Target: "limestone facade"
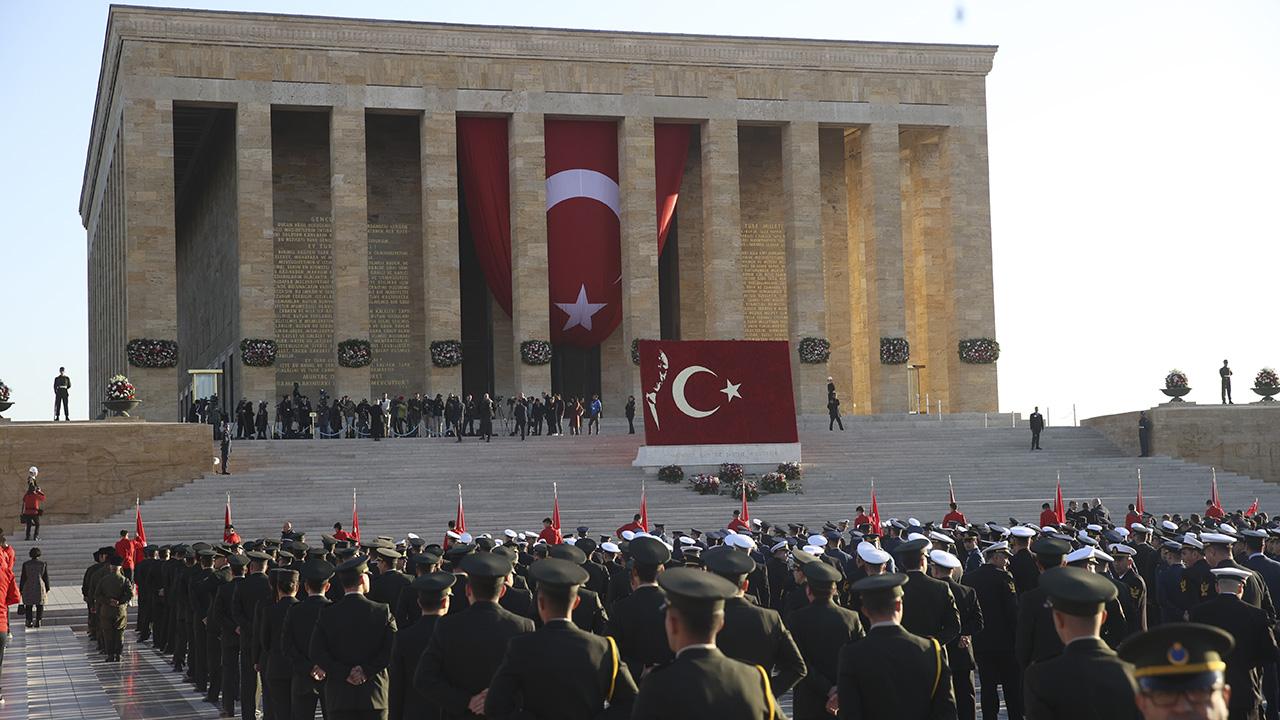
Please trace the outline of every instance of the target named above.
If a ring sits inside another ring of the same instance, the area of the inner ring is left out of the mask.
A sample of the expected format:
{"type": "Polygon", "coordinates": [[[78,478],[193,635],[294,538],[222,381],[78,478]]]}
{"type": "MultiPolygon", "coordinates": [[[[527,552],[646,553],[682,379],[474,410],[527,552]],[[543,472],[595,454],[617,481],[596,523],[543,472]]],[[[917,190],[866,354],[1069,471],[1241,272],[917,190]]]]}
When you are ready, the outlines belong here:
{"type": "Polygon", "coordinates": [[[315,402],[315,387],[359,399],[388,388],[377,346],[410,338],[403,395],[458,392],[463,373],[431,365],[426,345],[463,336],[456,131],[461,115],[506,116],[509,130],[513,316],[489,303],[492,391],[502,395],[551,389],[551,368],[521,363],[520,342],[549,335],[543,130],[546,117],[610,118],[618,121],[624,321],[600,349],[600,387],[614,412],[640,387],[629,349],[634,338],[657,337],[669,315],[680,339],[826,337],[833,355],[825,364],[792,363],[799,412],[825,413],[825,376],[834,377],[847,413],[895,413],[917,408],[914,392],[943,402],[943,412],[996,410],[996,366],[963,364],[956,349],[963,338],[995,337],[984,89],[995,47],[671,35],[432,24],[112,6],[80,206],[89,244],[91,390],[98,397],[109,374],[126,372],[139,388],[146,417],[173,420],[188,368],[222,367],[231,399],[270,400],[299,382],[315,402]],[[693,130],[671,244],[678,248],[678,277],[663,280],[656,245],[653,126],[656,122],[689,124],[693,130]],[[225,121],[214,198],[235,216],[192,215],[177,195],[191,160],[209,152],[208,132],[187,140],[192,108],[225,121]],[[179,368],[148,370],[127,367],[123,344],[135,337],[181,340],[179,368]],[[193,261],[208,257],[229,289],[201,308],[189,277],[193,261]],[[245,338],[275,339],[281,349],[274,367],[246,367],[238,347],[245,338]],[[372,340],[374,367],[338,367],[335,345],[349,338],[372,340]],[[908,338],[917,370],[880,363],[880,339],[908,338]],[[662,307],[660,283],[674,283],[679,307],[662,307]],[[403,290],[385,296],[387,278],[403,276],[403,290]],[[309,253],[304,271],[281,261],[309,253]],[[399,306],[385,312],[375,298],[394,296],[399,306]],[[189,254],[180,243],[193,237],[204,239],[189,254]],[[415,181],[385,184],[381,174],[415,181]]]}

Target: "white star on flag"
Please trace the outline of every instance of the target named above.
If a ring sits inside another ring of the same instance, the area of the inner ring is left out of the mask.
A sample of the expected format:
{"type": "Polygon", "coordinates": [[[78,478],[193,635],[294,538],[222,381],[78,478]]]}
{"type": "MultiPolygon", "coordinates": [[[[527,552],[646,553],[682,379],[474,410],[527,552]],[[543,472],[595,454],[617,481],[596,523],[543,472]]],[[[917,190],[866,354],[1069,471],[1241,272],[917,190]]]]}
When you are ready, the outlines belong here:
{"type": "Polygon", "coordinates": [[[726,379],[726,387],[719,391],[727,395],[726,403],[731,402],[732,399],[736,397],[742,399],[739,390],[741,383],[735,384],[726,379]]]}
{"type": "Polygon", "coordinates": [[[592,328],[592,316],[605,307],[608,303],[592,303],[588,301],[584,283],[580,288],[576,301],[571,303],[554,303],[558,308],[567,313],[568,317],[563,330],[565,331],[580,325],[590,332],[592,328]]]}

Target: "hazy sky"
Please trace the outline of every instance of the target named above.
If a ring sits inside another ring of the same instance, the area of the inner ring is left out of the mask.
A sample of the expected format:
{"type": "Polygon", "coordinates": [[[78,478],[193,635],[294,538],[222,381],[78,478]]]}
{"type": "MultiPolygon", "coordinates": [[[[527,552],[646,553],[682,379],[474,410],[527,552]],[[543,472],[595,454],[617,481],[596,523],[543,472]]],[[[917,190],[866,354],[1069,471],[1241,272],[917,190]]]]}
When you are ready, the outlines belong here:
{"type": "MultiPolygon", "coordinates": [[[[1218,402],[1216,369],[1225,357],[1235,366],[1238,401],[1252,400],[1252,376],[1260,367],[1280,365],[1276,269],[1279,144],[1271,137],[1280,109],[1280,2],[1265,0],[1221,2],[991,2],[940,0],[865,2],[650,1],[641,2],[363,2],[255,0],[244,2],[167,2],[177,6],[441,21],[669,32],[993,44],[1000,46],[988,84],[992,209],[1001,410],[1029,411],[1032,404],[1050,407],[1053,423],[1070,423],[1073,402],[1082,417],[1148,407],[1160,400],[1163,374],[1175,366],[1189,373],[1195,401],[1218,402]]],[[[2,2],[0,11],[0,243],[0,378],[14,389],[13,419],[46,419],[51,412],[51,380],[60,364],[74,377],[71,410],[78,419],[88,415],[85,235],[77,207],[109,3],[79,0],[73,3],[2,2]]]]}

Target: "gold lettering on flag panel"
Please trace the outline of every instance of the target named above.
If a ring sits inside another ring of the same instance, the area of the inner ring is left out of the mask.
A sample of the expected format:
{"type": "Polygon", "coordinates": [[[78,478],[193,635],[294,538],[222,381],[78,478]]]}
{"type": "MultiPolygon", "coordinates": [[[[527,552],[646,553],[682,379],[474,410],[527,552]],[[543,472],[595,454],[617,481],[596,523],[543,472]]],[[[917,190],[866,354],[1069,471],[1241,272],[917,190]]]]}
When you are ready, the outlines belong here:
{"type": "Polygon", "coordinates": [[[277,396],[291,393],[294,381],[299,383],[303,393],[311,396],[313,405],[318,403],[318,388],[332,389],[336,357],[334,341],[334,306],[333,231],[332,218],[325,216],[314,216],[304,220],[275,222],[274,227],[275,337],[278,347],[276,366],[277,396]]]}
{"type": "Polygon", "coordinates": [[[784,225],[780,223],[752,223],[743,223],[741,233],[741,269],[745,309],[745,340],[786,340],[788,336],[788,304],[784,225]]]}

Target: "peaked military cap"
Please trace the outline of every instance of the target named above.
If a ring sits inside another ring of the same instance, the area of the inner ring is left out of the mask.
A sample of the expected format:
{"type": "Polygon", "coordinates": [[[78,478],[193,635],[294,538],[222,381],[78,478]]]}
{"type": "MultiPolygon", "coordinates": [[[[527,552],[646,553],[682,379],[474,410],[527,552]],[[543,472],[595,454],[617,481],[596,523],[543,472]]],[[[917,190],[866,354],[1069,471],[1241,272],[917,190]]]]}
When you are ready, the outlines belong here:
{"type": "Polygon", "coordinates": [[[920,554],[926,551],[930,546],[929,540],[925,538],[916,538],[918,539],[909,540],[900,544],[894,549],[893,554],[901,556],[916,554],[920,554]]]}
{"type": "Polygon", "coordinates": [[[663,565],[671,560],[671,550],[658,539],[651,537],[640,537],[630,542],[628,548],[630,554],[636,563],[653,566],[663,565]]]}
{"type": "Polygon", "coordinates": [[[839,581],[841,577],[840,573],[833,567],[825,562],[812,562],[802,566],[802,570],[805,576],[809,581],[817,583],[835,583],[839,581]]]}
{"type": "Polygon", "coordinates": [[[444,551],[444,557],[452,562],[457,563],[463,558],[471,554],[475,551],[475,545],[467,543],[456,543],[447,550],[444,551]]]}
{"type": "Polygon", "coordinates": [[[723,607],[723,601],[737,594],[737,587],[727,580],[716,575],[694,568],[681,567],[670,569],[658,575],[657,582],[667,594],[670,601],[682,610],[690,610],[715,612],[723,607]]]}
{"type": "Polygon", "coordinates": [[[710,571],[731,581],[740,579],[754,570],[756,565],[755,561],[746,553],[738,551],[726,546],[720,546],[706,550],[702,557],[702,561],[710,571]]]}
{"type": "Polygon", "coordinates": [[[282,581],[286,583],[290,582],[297,583],[299,576],[299,572],[293,569],[276,568],[270,571],[270,575],[275,577],[278,586],[282,581]]]}
{"type": "Polygon", "coordinates": [[[598,546],[596,541],[587,537],[582,537],[575,544],[576,548],[589,555],[596,550],[598,546]]]}
{"type": "Polygon", "coordinates": [[[442,593],[452,587],[458,578],[454,574],[445,572],[432,572],[417,577],[411,582],[410,587],[419,592],[442,593]]]}
{"type": "Polygon", "coordinates": [[[534,563],[529,567],[529,575],[541,585],[564,587],[583,585],[590,577],[589,573],[578,564],[570,560],[555,558],[548,558],[534,563]]]}
{"type": "Polygon", "coordinates": [[[1121,658],[1135,665],[1134,675],[1142,689],[1148,691],[1160,691],[1207,688],[1220,681],[1226,668],[1225,659],[1236,645],[1231,635],[1216,627],[1195,623],[1168,623],[1131,637],[1119,646],[1118,652],[1121,658]]]}
{"type": "Polygon", "coordinates": [[[393,561],[402,557],[401,553],[400,553],[393,548],[379,547],[375,550],[375,554],[381,558],[393,561]]]}
{"type": "Polygon", "coordinates": [[[903,593],[902,588],[908,580],[907,575],[900,573],[891,573],[865,577],[851,585],[852,590],[861,594],[865,597],[878,598],[892,598],[901,597],[903,593]]]}
{"type": "Polygon", "coordinates": [[[247,556],[239,554],[233,554],[228,557],[228,564],[232,567],[240,568],[245,566],[249,563],[249,559],[247,556]]]}
{"type": "Polygon", "coordinates": [[[338,565],[335,569],[336,572],[346,573],[361,574],[367,572],[367,559],[363,556],[354,556],[338,565]]]}
{"type": "Polygon", "coordinates": [[[550,547],[547,552],[549,558],[558,559],[568,561],[580,566],[587,561],[587,557],[585,553],[574,545],[570,544],[558,544],[550,547]]]}
{"type": "Polygon", "coordinates": [[[504,555],[489,553],[475,553],[465,556],[461,563],[461,568],[469,575],[480,577],[494,578],[503,577],[510,573],[513,569],[512,562],[504,555]]]}
{"type": "Polygon", "coordinates": [[[1078,567],[1060,567],[1047,570],[1040,576],[1039,585],[1049,597],[1050,605],[1056,610],[1070,615],[1088,617],[1102,612],[1104,604],[1116,598],[1118,593],[1115,583],[1103,576],[1078,567]]]}
{"type": "Polygon", "coordinates": [[[195,552],[197,557],[206,558],[204,557],[212,558],[217,554],[211,549],[202,549],[195,552]]]}
{"type": "Polygon", "coordinates": [[[263,562],[265,561],[269,561],[273,558],[269,554],[258,551],[248,551],[245,556],[251,560],[263,562]]]}
{"type": "Polygon", "coordinates": [[[1030,547],[1031,552],[1038,556],[1055,557],[1053,556],[1061,557],[1071,552],[1072,548],[1069,542],[1059,539],[1050,537],[1041,539],[1032,544],[1030,547]]]}
{"type": "Polygon", "coordinates": [[[330,563],[321,559],[308,559],[300,568],[299,573],[303,580],[314,582],[320,582],[329,580],[333,575],[335,571],[335,567],[330,563]]]}

